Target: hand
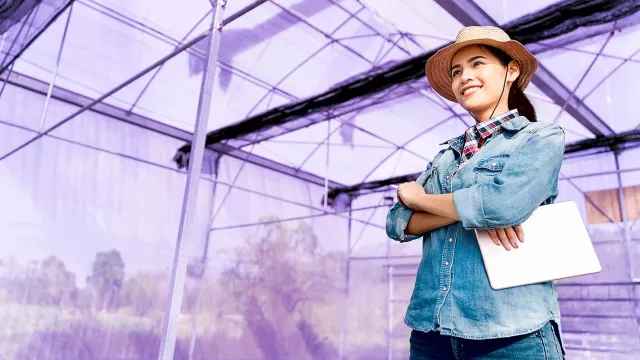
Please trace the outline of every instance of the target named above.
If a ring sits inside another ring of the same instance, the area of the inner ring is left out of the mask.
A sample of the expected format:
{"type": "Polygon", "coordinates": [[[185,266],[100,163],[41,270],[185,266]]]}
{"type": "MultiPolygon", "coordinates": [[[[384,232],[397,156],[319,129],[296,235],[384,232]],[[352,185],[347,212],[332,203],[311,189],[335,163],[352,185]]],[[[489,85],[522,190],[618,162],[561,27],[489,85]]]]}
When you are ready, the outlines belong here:
{"type": "Polygon", "coordinates": [[[397,193],[397,200],[400,205],[403,206],[405,205],[400,196],[399,189],[398,187],[397,190],[398,188],[397,193]]]}
{"type": "Polygon", "coordinates": [[[504,228],[488,229],[489,234],[494,243],[498,246],[503,245],[505,249],[509,251],[512,247],[514,248],[518,248],[518,241],[524,242],[524,234],[523,230],[521,226],[511,226],[504,228]]]}
{"type": "Polygon", "coordinates": [[[398,201],[403,204],[414,210],[419,210],[417,208],[417,204],[421,196],[426,194],[424,188],[420,185],[414,181],[410,182],[404,183],[398,186],[398,191],[397,193],[398,197],[398,201]]]}

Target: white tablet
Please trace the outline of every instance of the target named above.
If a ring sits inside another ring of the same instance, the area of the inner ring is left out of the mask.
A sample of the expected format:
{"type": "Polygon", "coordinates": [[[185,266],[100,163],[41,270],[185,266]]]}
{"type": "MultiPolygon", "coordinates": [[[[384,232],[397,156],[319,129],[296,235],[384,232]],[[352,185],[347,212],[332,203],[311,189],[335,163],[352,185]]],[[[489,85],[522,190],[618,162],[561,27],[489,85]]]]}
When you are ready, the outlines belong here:
{"type": "Polygon", "coordinates": [[[508,251],[502,246],[497,246],[491,239],[486,230],[475,230],[487,274],[492,288],[496,290],[596,273],[601,272],[601,266],[575,201],[567,201],[538,207],[533,213],[522,225],[525,243],[518,242],[519,248],[508,251]]]}

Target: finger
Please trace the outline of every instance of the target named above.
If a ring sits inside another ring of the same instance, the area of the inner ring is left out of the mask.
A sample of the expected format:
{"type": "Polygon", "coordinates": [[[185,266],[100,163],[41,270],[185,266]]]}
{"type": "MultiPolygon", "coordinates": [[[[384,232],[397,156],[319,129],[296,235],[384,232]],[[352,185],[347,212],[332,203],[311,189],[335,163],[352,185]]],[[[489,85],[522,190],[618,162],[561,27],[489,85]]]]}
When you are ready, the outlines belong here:
{"type": "Polygon", "coordinates": [[[524,242],[524,232],[521,226],[514,226],[514,229],[518,238],[521,241],[519,242],[524,242]]]}
{"type": "Polygon", "coordinates": [[[518,241],[515,230],[514,231],[513,227],[509,226],[510,227],[505,228],[505,232],[507,237],[508,237],[509,241],[513,248],[518,248],[518,241]]]}
{"type": "Polygon", "coordinates": [[[501,244],[494,229],[489,229],[488,232],[492,241],[498,246],[502,245],[501,244]]]}
{"type": "Polygon", "coordinates": [[[506,250],[511,250],[511,246],[509,242],[509,240],[503,228],[497,228],[496,231],[501,242],[506,250]]]}

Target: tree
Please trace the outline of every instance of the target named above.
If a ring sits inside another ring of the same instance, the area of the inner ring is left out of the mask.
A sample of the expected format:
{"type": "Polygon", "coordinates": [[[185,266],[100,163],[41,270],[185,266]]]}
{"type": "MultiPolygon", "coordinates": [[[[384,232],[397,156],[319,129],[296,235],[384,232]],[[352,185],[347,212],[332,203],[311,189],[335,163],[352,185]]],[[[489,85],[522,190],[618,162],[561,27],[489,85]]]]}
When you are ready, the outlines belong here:
{"type": "Polygon", "coordinates": [[[58,306],[65,304],[70,304],[74,302],[77,291],[75,275],[67,270],[65,264],[59,259],[54,256],[50,256],[42,261],[37,275],[37,279],[49,303],[58,306]]]}
{"type": "Polygon", "coordinates": [[[6,262],[5,267],[5,273],[2,280],[5,288],[5,293],[4,297],[13,301],[26,304],[33,304],[49,306],[58,306],[71,305],[75,302],[75,298],[78,290],[76,284],[75,274],[67,270],[66,265],[61,260],[54,256],[50,256],[42,260],[30,262],[25,268],[14,262],[6,262]]]}
{"type": "Polygon", "coordinates": [[[121,293],[121,305],[130,307],[133,315],[140,316],[148,316],[155,313],[161,317],[164,311],[164,307],[168,291],[167,287],[169,274],[162,273],[141,272],[125,281],[121,293]]]}
{"type": "Polygon", "coordinates": [[[121,255],[117,250],[112,250],[107,252],[98,252],[92,265],[92,274],[87,278],[87,282],[93,290],[94,294],[94,308],[97,310],[103,310],[112,309],[118,306],[120,291],[122,287],[125,274],[125,265],[121,255]]]}
{"type": "MultiPolygon", "coordinates": [[[[302,351],[312,359],[324,359],[337,357],[337,350],[327,337],[320,334],[313,328],[309,309],[315,304],[322,304],[328,296],[333,300],[342,293],[342,289],[337,289],[333,285],[343,283],[342,271],[344,264],[341,257],[325,253],[321,250],[318,238],[309,224],[300,223],[294,228],[289,228],[280,222],[261,226],[257,235],[253,235],[247,239],[247,246],[237,249],[234,255],[234,264],[223,273],[222,281],[230,290],[239,311],[243,314],[247,328],[252,333],[257,345],[267,359],[293,357],[300,358],[302,351]],[[302,343],[303,349],[296,349],[294,345],[302,343]]],[[[277,219],[269,218],[261,221],[268,222],[277,219]]]]}

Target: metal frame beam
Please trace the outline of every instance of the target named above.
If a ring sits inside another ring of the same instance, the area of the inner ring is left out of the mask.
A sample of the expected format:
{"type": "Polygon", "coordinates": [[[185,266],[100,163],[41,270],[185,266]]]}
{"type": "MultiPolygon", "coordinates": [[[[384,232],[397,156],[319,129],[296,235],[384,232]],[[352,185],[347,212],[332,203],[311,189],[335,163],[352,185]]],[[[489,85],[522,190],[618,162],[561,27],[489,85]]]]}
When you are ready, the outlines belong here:
{"type": "MultiPolygon", "coordinates": [[[[188,132],[157,121],[140,115],[135,114],[111,105],[99,102],[88,110],[96,113],[176,139],[183,141],[190,141],[192,134],[188,132]]],[[[227,145],[217,144],[209,147],[210,150],[230,156],[234,158],[248,162],[261,167],[294,177],[319,186],[324,186],[324,178],[310,173],[299,170],[227,145]]],[[[8,77],[4,74],[0,76],[0,80],[12,85],[47,96],[49,84],[36,79],[13,71],[8,77]]],[[[93,99],[56,86],[53,86],[50,98],[80,107],[84,107],[91,103],[93,99]]],[[[329,186],[336,187],[341,187],[345,185],[332,181],[329,186]]]]}
{"type": "MultiPolygon", "coordinates": [[[[320,100],[325,101],[329,98],[334,99],[335,94],[328,91],[309,99],[293,103],[276,110],[287,114],[287,129],[273,129],[265,134],[260,140],[266,140],[314,123],[328,120],[335,117],[331,114],[325,115],[327,111],[318,109],[320,100]],[[296,112],[308,102],[312,103],[310,113],[303,118],[296,112]]],[[[270,110],[262,114],[258,115],[222,129],[209,133],[208,141],[212,143],[224,140],[230,140],[237,147],[242,147],[252,142],[250,134],[263,131],[265,123],[261,117],[270,118],[277,118],[284,115],[275,113],[270,110]]],[[[556,42],[556,38],[546,41],[545,46],[540,46],[536,52],[552,49],[555,44],[559,46],[579,41],[615,30],[619,30],[636,23],[640,20],[640,13],[638,13],[608,24],[589,27],[587,31],[576,31],[557,37],[562,39],[556,42]]],[[[563,94],[571,94],[564,86],[552,90],[560,92],[559,99],[551,100],[555,103],[563,103],[569,99],[568,110],[573,111],[576,106],[570,97],[562,98],[563,94]],[[559,91],[563,89],[567,91],[559,91]]],[[[413,90],[411,83],[407,83],[403,91],[395,90],[394,94],[405,95],[420,90],[425,90],[421,87],[413,90]]],[[[394,96],[379,97],[376,101],[376,105],[385,102],[394,100],[394,96]]],[[[347,80],[345,86],[349,84],[355,86],[362,81],[361,77],[353,81],[347,80]]],[[[338,105],[354,100],[348,96],[344,99],[339,101],[338,105]]],[[[188,153],[188,144],[180,148],[178,152],[188,153]]],[[[342,115],[356,111],[357,107],[342,111],[342,115]]],[[[589,113],[580,107],[579,113],[589,113]]],[[[405,34],[409,40],[415,42],[410,35],[405,34]]],[[[598,132],[598,130],[591,126],[593,131],[598,132]]],[[[384,93],[384,89],[375,94],[384,93]]]]}
{"type": "Polygon", "coordinates": [[[336,40],[332,35],[325,32],[308,21],[301,15],[295,11],[289,8],[282,5],[275,0],[269,0],[269,2],[302,23],[303,23],[328,39],[332,42],[334,42],[338,44],[346,50],[362,60],[367,64],[372,65],[372,62],[360,53],[357,51],[339,41],[336,40]]]}
{"type": "MultiPolygon", "coordinates": [[[[41,35],[73,4],[74,0],[70,0],[58,9],[56,13],[51,16],[41,27],[33,33],[31,37],[15,54],[11,55],[11,50],[17,42],[29,19],[31,19],[31,23],[30,26],[32,26],[35,19],[41,6],[45,6],[48,4],[40,4],[36,7],[30,10],[21,23],[19,31],[11,45],[10,49],[6,53],[5,57],[0,62],[0,73],[2,73],[10,66],[12,67],[15,62],[41,35]],[[10,58],[12,58],[8,61],[5,61],[10,58]]],[[[2,42],[4,43],[6,39],[6,34],[5,32],[2,42]]],[[[29,35],[27,30],[27,36],[29,35]]]]}
{"type": "MultiPolygon", "coordinates": [[[[221,180],[216,177],[212,178],[206,175],[201,175],[200,180],[210,182],[217,185],[222,185],[226,187],[249,193],[290,204],[299,206],[311,210],[317,211],[329,215],[334,215],[348,220],[352,220],[366,225],[370,225],[382,228],[380,225],[369,223],[363,220],[350,218],[333,212],[328,212],[321,208],[312,206],[307,204],[295,201],[271,194],[248,188],[221,180]]],[[[110,155],[138,162],[165,170],[186,175],[187,171],[143,159],[123,153],[109,150],[95,146],[53,135],[47,135],[47,137],[53,139],[110,155]]],[[[12,123],[0,120],[0,124],[33,133],[37,133],[37,130],[12,123]]]]}
{"type": "Polygon", "coordinates": [[[73,3],[69,8],[68,13],[63,31],[61,38],[57,56],[54,68],[50,82],[48,91],[45,99],[45,103],[43,109],[41,117],[40,124],[38,131],[42,131],[44,128],[49,105],[51,98],[51,93],[53,90],[58,73],[63,51],[67,36],[71,18],[73,13],[73,3]]]}
{"type": "MultiPolygon", "coordinates": [[[[562,107],[581,124],[596,136],[611,135],[615,134],[612,128],[601,119],[570,90],[561,82],[547,69],[540,63],[538,69],[531,82],[538,87],[542,91],[558,105],[562,107]]],[[[438,4],[461,23],[465,26],[473,26],[481,25],[500,26],[472,0],[435,0],[438,4]]]]}
{"type": "MultiPolygon", "coordinates": [[[[336,216],[339,214],[349,213],[348,218],[350,222],[353,219],[352,212],[371,210],[383,207],[389,207],[386,205],[375,205],[361,208],[341,210],[333,212],[323,212],[315,214],[292,217],[273,220],[242,224],[217,227],[213,227],[209,230],[211,232],[241,228],[275,224],[292,221],[310,219],[327,216],[336,216]]],[[[363,222],[366,226],[372,226],[380,229],[384,229],[384,226],[369,222],[363,222]]]]}
{"type": "Polygon", "coordinates": [[[219,29],[211,29],[203,33],[171,52],[147,67],[140,72],[124,81],[105,93],[103,95],[78,109],[70,115],[60,120],[47,129],[42,131],[34,137],[23,143],[6,154],[0,157],[0,161],[4,160],[42,138],[43,137],[76,117],[96,105],[100,103],[122,89],[139,79],[159,66],[163,64],[198,42],[214,34],[219,29]]]}
{"type": "MultiPolygon", "coordinates": [[[[352,197],[356,197],[389,190],[388,186],[390,185],[413,180],[421,174],[419,173],[408,174],[391,177],[386,179],[368,182],[364,182],[343,188],[334,189],[330,194],[332,198],[341,193],[347,194],[352,197]]],[[[637,171],[640,171],[640,168],[631,168],[615,171],[609,171],[586,174],[565,177],[562,173],[558,180],[565,180],[569,181],[575,178],[579,178],[637,171]]],[[[592,141],[590,138],[589,140],[582,140],[576,143],[567,144],[567,150],[564,156],[565,160],[574,159],[569,157],[571,154],[580,152],[581,153],[588,150],[580,150],[578,146],[582,143],[592,141]]],[[[627,149],[627,147],[621,146],[615,142],[607,142],[598,146],[601,147],[617,147],[619,152],[627,149]]],[[[585,156],[595,155],[597,154],[589,153],[585,156]]],[[[623,136],[618,134],[618,137],[623,136]]]]}
{"type": "MultiPolygon", "coordinates": [[[[611,23],[582,27],[577,31],[573,31],[555,38],[528,45],[527,48],[534,54],[540,53],[555,49],[564,49],[568,51],[575,51],[589,53],[595,56],[595,53],[587,52],[575,49],[567,48],[567,46],[581,41],[611,32],[617,32],[640,23],[640,11],[634,14],[611,23]]],[[[612,55],[606,55],[610,57],[612,55]]]]}
{"type": "Polygon", "coordinates": [[[205,149],[205,143],[208,121],[210,114],[217,62],[219,54],[221,31],[224,12],[226,5],[226,0],[218,0],[213,6],[213,11],[211,23],[211,32],[208,37],[208,53],[206,60],[201,83],[194,133],[192,137],[194,148],[190,155],[190,164],[187,176],[180,220],[169,285],[169,292],[163,325],[163,329],[158,360],[173,360],[177,338],[179,319],[183,298],[187,266],[187,256],[182,245],[191,238],[195,224],[196,214],[196,207],[199,189],[199,181],[201,174],[205,149]]]}
{"type": "MultiPolygon", "coordinates": [[[[185,42],[174,38],[146,24],[141,23],[117,11],[98,3],[93,0],[76,0],[81,4],[91,9],[111,18],[116,21],[131,27],[168,44],[178,47],[185,42]]],[[[235,67],[225,62],[218,60],[218,66],[222,69],[228,71],[258,86],[268,90],[271,89],[279,95],[291,100],[296,100],[296,97],[283,90],[276,87],[269,83],[235,67]]],[[[226,18],[223,25],[227,26],[231,21],[236,20],[242,16],[246,10],[247,12],[268,0],[258,0],[226,18]]],[[[198,56],[204,60],[205,54],[198,49],[192,47],[184,51],[198,56]]]]}
{"type": "MultiPolygon", "coordinates": [[[[275,0],[270,0],[270,2],[282,9],[306,24],[319,33],[342,46],[346,50],[356,55],[360,58],[367,62],[372,66],[378,66],[377,62],[369,60],[355,50],[334,38],[333,35],[338,29],[352,19],[354,19],[372,31],[386,42],[391,44],[389,51],[395,47],[409,57],[414,55],[407,49],[399,44],[399,40],[405,36],[400,32],[400,37],[395,41],[389,36],[383,34],[357,16],[359,12],[367,7],[363,5],[361,9],[353,13],[334,0],[329,0],[333,5],[350,15],[348,19],[335,30],[332,34],[328,34],[316,27],[294,12],[276,3],[275,0]]],[[[448,110],[462,122],[466,126],[470,126],[443,100],[439,98],[444,108],[448,110]]],[[[432,101],[423,89],[418,92],[429,100],[432,101]]],[[[399,145],[396,150],[402,149],[407,150],[403,145],[399,145]]],[[[416,43],[422,50],[426,51],[426,49],[418,43],[416,43]]],[[[379,59],[381,60],[386,56],[383,56],[379,59]]],[[[367,176],[363,181],[366,181],[367,176]]],[[[327,119],[330,120],[331,116],[327,119]]]]}
{"type": "Polygon", "coordinates": [[[636,282],[640,281],[640,278],[637,278],[635,274],[635,263],[633,260],[632,251],[631,226],[627,214],[627,209],[623,183],[622,178],[618,152],[614,152],[614,159],[617,172],[617,188],[619,200],[619,205],[621,213],[621,217],[623,237],[626,246],[627,258],[629,269],[629,274],[632,281],[636,282]]]}
{"type": "MultiPolygon", "coordinates": [[[[382,39],[391,44],[390,50],[394,48],[398,48],[406,54],[411,56],[410,52],[399,45],[397,40],[395,41],[390,37],[385,36],[374,29],[360,19],[357,15],[364,7],[359,10],[355,13],[351,13],[344,8],[333,1],[329,1],[349,14],[349,18],[344,22],[330,34],[315,26],[308,21],[301,15],[290,9],[280,4],[275,0],[269,0],[269,2],[299,21],[305,24],[331,41],[324,46],[335,43],[373,67],[379,65],[376,61],[371,61],[357,51],[343,43],[334,37],[335,32],[347,23],[350,19],[355,19],[373,29],[382,39]]],[[[380,139],[393,145],[398,150],[403,149],[423,159],[428,160],[421,155],[413,152],[407,149],[402,145],[393,144],[386,139],[380,139]]],[[[345,122],[340,116],[332,115],[329,113],[326,120],[338,119],[344,126],[345,122]]],[[[370,133],[350,122],[349,125],[372,136],[378,137],[376,134],[370,133]]],[[[286,75],[285,79],[297,70],[298,66],[286,75]]],[[[364,109],[356,111],[354,116],[364,109]]],[[[379,59],[382,60],[386,54],[379,59]]],[[[277,83],[280,84],[284,78],[277,83]]],[[[398,40],[403,37],[401,34],[398,40]]]]}

